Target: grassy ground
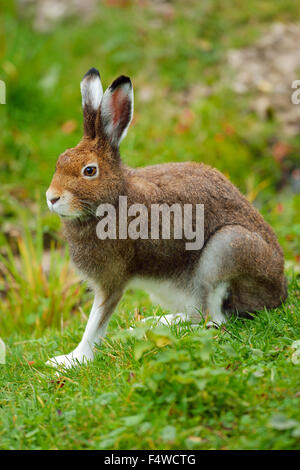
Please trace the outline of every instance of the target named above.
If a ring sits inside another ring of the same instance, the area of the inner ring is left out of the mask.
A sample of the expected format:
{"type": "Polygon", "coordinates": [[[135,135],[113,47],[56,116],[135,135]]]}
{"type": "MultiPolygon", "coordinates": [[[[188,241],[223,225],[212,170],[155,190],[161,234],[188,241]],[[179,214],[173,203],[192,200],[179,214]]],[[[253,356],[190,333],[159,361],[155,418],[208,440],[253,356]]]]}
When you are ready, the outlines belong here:
{"type": "MultiPolygon", "coordinates": [[[[133,313],[135,308],[147,305],[147,301],[141,292],[133,298],[128,294],[122,301],[112,320],[108,335],[94,363],[62,374],[59,379],[45,365],[46,358],[73,349],[79,341],[84,328],[84,319],[75,318],[66,329],[48,329],[42,336],[35,338],[20,331],[10,336],[7,342],[8,349],[7,366],[0,369],[0,422],[0,448],[31,449],[79,448],[108,449],[299,449],[300,426],[299,413],[299,393],[300,332],[299,317],[300,299],[296,292],[296,281],[290,277],[290,297],[286,305],[275,311],[264,311],[252,321],[230,321],[223,330],[208,330],[202,326],[191,332],[188,326],[174,327],[137,328],[127,334],[126,329],[134,323],[133,313]]],[[[154,307],[148,306],[147,313],[152,311],[154,307]]]]}
{"type": "Polygon", "coordinates": [[[7,2],[1,17],[4,49],[0,51],[1,77],[7,83],[7,104],[0,107],[0,335],[7,345],[7,365],[0,365],[0,448],[28,449],[57,448],[169,449],[174,448],[214,449],[300,449],[300,301],[296,262],[299,258],[300,223],[296,216],[299,199],[288,184],[282,185],[282,165],[274,156],[274,145],[280,141],[291,147],[285,158],[284,172],[292,168],[299,154],[300,138],[283,136],[276,117],[265,121],[249,110],[252,96],[237,96],[227,86],[224,78],[228,72],[226,58],[227,49],[250,45],[275,21],[300,21],[300,10],[293,0],[208,2],[171,2],[172,9],[161,13],[152,1],[139,6],[134,2],[102,2],[89,24],[71,17],[47,33],[33,31],[29,17],[19,11],[13,2],[7,2]],[[75,145],[81,136],[80,79],[90,66],[99,67],[105,86],[122,73],[132,76],[135,89],[135,119],[121,150],[127,164],[134,166],[170,161],[196,160],[212,164],[228,175],[260,210],[275,229],[286,256],[290,295],[285,305],[274,311],[264,311],[253,320],[231,320],[223,330],[208,330],[202,325],[192,332],[186,324],[181,327],[127,330],[138,317],[162,313],[142,291],[127,292],[111,322],[108,335],[94,363],[69,372],[59,379],[44,364],[48,357],[71,351],[80,340],[91,303],[91,297],[69,266],[68,254],[61,239],[59,220],[48,213],[43,199],[57,157],[65,148],[75,145]],[[210,90],[208,97],[199,92],[199,84],[210,90]]]}

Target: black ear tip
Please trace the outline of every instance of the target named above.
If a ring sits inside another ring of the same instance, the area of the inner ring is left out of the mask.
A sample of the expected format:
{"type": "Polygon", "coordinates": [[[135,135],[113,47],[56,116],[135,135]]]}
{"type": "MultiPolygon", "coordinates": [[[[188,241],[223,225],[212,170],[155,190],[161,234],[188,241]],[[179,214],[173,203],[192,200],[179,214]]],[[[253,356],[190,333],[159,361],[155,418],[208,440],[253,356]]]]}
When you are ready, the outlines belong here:
{"type": "Polygon", "coordinates": [[[100,74],[98,70],[96,68],[92,67],[92,68],[88,70],[88,71],[84,76],[83,78],[87,78],[98,77],[100,78],[100,74]]]}
{"type": "Polygon", "coordinates": [[[116,88],[125,84],[130,84],[131,87],[132,85],[130,78],[126,76],[122,75],[120,75],[109,87],[111,91],[114,91],[116,88]]]}

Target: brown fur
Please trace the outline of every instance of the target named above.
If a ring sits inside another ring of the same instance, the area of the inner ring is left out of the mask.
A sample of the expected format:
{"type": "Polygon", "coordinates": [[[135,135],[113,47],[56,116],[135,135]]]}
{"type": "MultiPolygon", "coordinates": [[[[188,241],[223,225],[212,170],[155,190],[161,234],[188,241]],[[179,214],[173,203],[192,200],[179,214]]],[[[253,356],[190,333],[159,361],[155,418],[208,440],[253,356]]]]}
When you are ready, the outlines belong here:
{"type": "Polygon", "coordinates": [[[122,164],[118,149],[111,144],[101,125],[101,110],[96,117],[85,108],[84,113],[86,134],[75,148],[65,151],[59,158],[50,188],[58,196],[66,190],[72,194],[72,209],[82,211],[82,217],[64,220],[64,233],[69,244],[73,261],[86,278],[95,286],[100,286],[106,298],[124,290],[129,280],[136,276],[160,279],[171,279],[189,289],[188,280],[196,270],[203,254],[218,236],[229,234],[229,242],[220,253],[218,273],[212,280],[207,272],[207,286],[225,280],[231,281],[228,297],[224,302],[224,309],[228,312],[238,311],[242,313],[268,307],[277,307],[286,296],[286,285],[283,271],[284,263],[282,251],[273,231],[260,214],[246,199],[219,171],[201,163],[172,163],[133,169],[122,164]],[[90,213],[101,203],[111,203],[118,209],[118,195],[128,196],[128,206],[133,203],[143,203],[149,208],[154,203],[204,204],[205,218],[204,248],[199,251],[186,251],[185,240],[99,240],[96,234],[97,218],[90,213]],[[100,170],[98,178],[91,181],[82,178],[81,169],[90,162],[97,162],[100,170]],[[93,121],[96,129],[95,138],[90,137],[93,133],[90,128],[93,121]]]}

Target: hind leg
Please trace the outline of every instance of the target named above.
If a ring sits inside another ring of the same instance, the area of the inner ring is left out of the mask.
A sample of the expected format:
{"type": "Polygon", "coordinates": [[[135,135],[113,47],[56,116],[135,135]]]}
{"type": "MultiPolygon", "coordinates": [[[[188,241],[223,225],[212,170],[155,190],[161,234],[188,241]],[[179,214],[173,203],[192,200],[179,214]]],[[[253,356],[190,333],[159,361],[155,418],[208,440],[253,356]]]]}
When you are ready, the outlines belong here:
{"type": "Polygon", "coordinates": [[[219,326],[227,322],[228,317],[223,313],[222,308],[225,298],[226,300],[228,289],[228,282],[218,282],[216,287],[210,290],[207,295],[205,301],[203,301],[203,308],[204,314],[208,316],[208,320],[207,326],[219,326]]]}
{"type": "Polygon", "coordinates": [[[168,325],[182,323],[188,323],[195,328],[203,319],[207,321],[206,326],[219,326],[227,321],[227,317],[222,313],[222,307],[224,300],[227,296],[228,286],[227,282],[219,282],[217,286],[209,291],[205,301],[201,305],[201,301],[198,302],[198,307],[191,308],[187,308],[184,313],[179,312],[158,316],[147,317],[141,320],[141,321],[145,323],[149,321],[161,324],[168,325]]]}
{"type": "Polygon", "coordinates": [[[249,231],[243,227],[234,225],[224,227],[214,234],[208,242],[202,254],[195,276],[195,281],[199,286],[199,291],[202,298],[202,311],[206,313],[219,324],[227,320],[222,307],[226,306],[227,313],[235,313],[253,312],[264,307],[272,308],[279,305],[286,295],[285,281],[283,271],[283,258],[281,252],[267,243],[258,233],[249,231]]]}

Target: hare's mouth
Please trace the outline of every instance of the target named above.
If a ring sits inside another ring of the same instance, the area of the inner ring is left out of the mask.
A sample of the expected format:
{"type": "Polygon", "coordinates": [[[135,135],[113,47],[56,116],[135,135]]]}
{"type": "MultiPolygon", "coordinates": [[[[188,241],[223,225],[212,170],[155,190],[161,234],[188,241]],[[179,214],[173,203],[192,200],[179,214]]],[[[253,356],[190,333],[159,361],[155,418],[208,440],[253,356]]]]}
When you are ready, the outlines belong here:
{"type": "Polygon", "coordinates": [[[81,217],[83,215],[81,211],[68,210],[68,209],[61,207],[53,207],[49,210],[54,213],[58,215],[62,218],[67,219],[73,219],[81,217]]]}
{"type": "Polygon", "coordinates": [[[55,194],[52,190],[48,190],[46,194],[47,203],[48,207],[51,212],[55,213],[61,217],[64,218],[72,219],[80,217],[82,215],[82,211],[77,210],[72,207],[72,195],[67,190],[61,195],[55,194]]]}
{"type": "Polygon", "coordinates": [[[73,219],[78,218],[82,216],[82,212],[73,212],[65,213],[67,212],[62,212],[57,208],[52,208],[51,211],[59,216],[64,219],[73,219]]]}

